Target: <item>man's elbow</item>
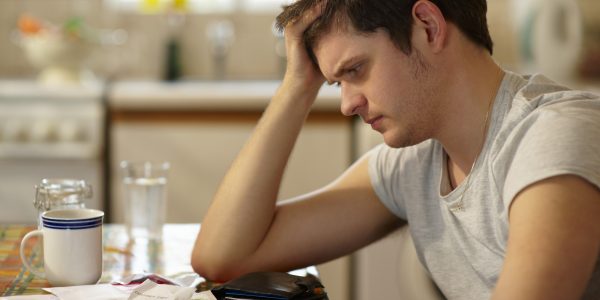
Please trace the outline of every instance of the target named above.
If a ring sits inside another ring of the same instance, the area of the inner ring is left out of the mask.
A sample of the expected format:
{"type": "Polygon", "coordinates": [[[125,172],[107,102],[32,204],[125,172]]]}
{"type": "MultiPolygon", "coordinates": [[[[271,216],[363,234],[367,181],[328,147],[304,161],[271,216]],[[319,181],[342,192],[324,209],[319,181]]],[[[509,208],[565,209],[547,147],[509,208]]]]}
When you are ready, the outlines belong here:
{"type": "Polygon", "coordinates": [[[236,273],[236,268],[226,261],[220,258],[216,257],[211,257],[207,255],[203,255],[201,252],[194,249],[192,253],[191,262],[192,269],[201,276],[206,279],[210,281],[217,282],[226,282],[240,275],[236,273]]]}

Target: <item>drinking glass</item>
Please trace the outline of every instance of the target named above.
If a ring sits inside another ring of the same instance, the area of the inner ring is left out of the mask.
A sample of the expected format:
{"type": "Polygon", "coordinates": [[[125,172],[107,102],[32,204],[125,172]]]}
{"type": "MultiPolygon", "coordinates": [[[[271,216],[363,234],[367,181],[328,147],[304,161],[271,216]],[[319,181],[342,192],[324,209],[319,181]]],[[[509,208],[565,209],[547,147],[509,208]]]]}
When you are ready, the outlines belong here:
{"type": "Polygon", "coordinates": [[[122,161],[120,165],[122,176],[122,183],[124,195],[124,221],[127,233],[130,239],[137,239],[158,240],[162,239],[162,230],[166,217],[167,187],[167,177],[170,166],[170,162],[132,161],[122,161]]]}
{"type": "Polygon", "coordinates": [[[39,184],[35,186],[35,192],[34,205],[38,212],[38,225],[41,230],[41,215],[46,211],[57,209],[78,209],[85,208],[85,202],[90,200],[92,196],[92,186],[84,180],[80,179],[56,178],[44,178],[39,184]]]}

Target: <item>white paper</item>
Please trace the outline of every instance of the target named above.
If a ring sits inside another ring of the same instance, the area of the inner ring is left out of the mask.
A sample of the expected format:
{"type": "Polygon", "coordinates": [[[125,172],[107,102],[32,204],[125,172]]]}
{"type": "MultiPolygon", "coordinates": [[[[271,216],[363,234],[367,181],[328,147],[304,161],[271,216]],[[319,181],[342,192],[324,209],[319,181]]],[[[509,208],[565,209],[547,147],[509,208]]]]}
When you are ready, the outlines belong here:
{"type": "Polygon", "coordinates": [[[44,290],[53,294],[61,300],[79,300],[83,299],[92,300],[124,300],[128,299],[130,293],[127,289],[117,288],[118,287],[110,284],[97,284],[95,285],[86,285],[62,287],[44,288],[44,290]]]}
{"type": "Polygon", "coordinates": [[[172,278],[151,273],[140,273],[138,274],[133,274],[117,280],[110,282],[113,284],[128,285],[134,283],[141,283],[148,279],[155,281],[155,282],[160,281],[167,282],[176,285],[189,287],[197,285],[204,280],[196,274],[191,274],[180,276],[177,278],[172,278]]]}
{"type": "Polygon", "coordinates": [[[137,274],[125,278],[119,281],[120,285],[108,284],[85,285],[75,286],[43,288],[46,291],[54,295],[36,295],[5,297],[0,297],[0,300],[79,300],[83,299],[90,300],[144,300],[148,299],[157,300],[187,300],[191,299],[208,300],[215,300],[210,292],[194,294],[196,282],[199,276],[187,276],[175,280],[154,274],[137,274]],[[175,283],[175,285],[165,284],[158,284],[149,278],[158,278],[164,281],[175,283]],[[136,280],[146,280],[140,284],[126,284],[136,280]]]}
{"type": "Polygon", "coordinates": [[[52,295],[19,295],[17,296],[8,296],[0,297],[0,300],[59,300],[56,296],[52,295]]]}
{"type": "Polygon", "coordinates": [[[194,294],[191,299],[194,300],[216,300],[216,297],[209,291],[205,291],[203,292],[194,294]]]}
{"type": "MultiPolygon", "coordinates": [[[[18,296],[10,296],[0,297],[0,300],[61,300],[57,296],[53,295],[20,295],[18,296]]],[[[213,294],[209,291],[205,291],[200,293],[195,293],[191,296],[191,300],[216,300],[213,294]]],[[[127,295],[122,299],[127,299],[129,292],[126,290],[133,290],[133,287],[129,288],[116,287],[119,290],[123,291],[127,295]]],[[[87,293],[85,297],[78,299],[93,299],[90,297],[88,297],[87,293]]],[[[60,293],[62,291],[57,291],[60,293]]]]}
{"type": "Polygon", "coordinates": [[[132,291],[128,299],[129,300],[154,300],[158,299],[163,300],[187,300],[191,299],[192,295],[194,294],[195,288],[191,287],[184,287],[176,286],[172,285],[158,284],[150,280],[146,280],[141,284],[134,289],[132,291]]]}

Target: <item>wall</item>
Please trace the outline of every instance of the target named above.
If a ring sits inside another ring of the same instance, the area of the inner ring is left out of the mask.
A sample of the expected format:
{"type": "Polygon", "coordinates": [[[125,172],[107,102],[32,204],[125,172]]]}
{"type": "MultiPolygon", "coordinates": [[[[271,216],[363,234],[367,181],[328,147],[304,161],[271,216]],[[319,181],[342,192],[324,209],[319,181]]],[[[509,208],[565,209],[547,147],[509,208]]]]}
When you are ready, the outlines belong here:
{"type": "MultiPolygon", "coordinates": [[[[0,8],[0,77],[32,77],[35,71],[26,60],[20,48],[9,40],[14,29],[19,15],[23,12],[28,12],[52,22],[61,23],[71,15],[82,15],[92,27],[112,30],[120,28],[128,32],[129,39],[123,46],[97,46],[91,62],[92,68],[100,75],[121,78],[135,78],[158,79],[162,77],[165,53],[165,42],[168,35],[167,20],[163,15],[146,15],[118,12],[111,9],[101,0],[1,0],[0,8]]],[[[218,19],[227,19],[233,22],[236,33],[236,39],[227,60],[226,71],[226,79],[273,79],[280,78],[280,60],[275,54],[276,39],[271,32],[271,25],[275,14],[265,13],[251,16],[240,13],[224,15],[188,15],[182,28],[178,33],[181,35],[181,56],[183,63],[183,73],[185,77],[195,79],[214,79],[213,66],[205,32],[208,23],[218,19]]],[[[503,66],[513,67],[519,64],[518,48],[512,23],[509,0],[488,0],[489,12],[488,16],[491,34],[495,41],[495,57],[503,66]]],[[[600,2],[596,0],[577,0],[582,7],[586,30],[586,56],[590,60],[597,59],[600,46],[600,2]]],[[[594,63],[600,70],[600,60],[594,63]]]]}

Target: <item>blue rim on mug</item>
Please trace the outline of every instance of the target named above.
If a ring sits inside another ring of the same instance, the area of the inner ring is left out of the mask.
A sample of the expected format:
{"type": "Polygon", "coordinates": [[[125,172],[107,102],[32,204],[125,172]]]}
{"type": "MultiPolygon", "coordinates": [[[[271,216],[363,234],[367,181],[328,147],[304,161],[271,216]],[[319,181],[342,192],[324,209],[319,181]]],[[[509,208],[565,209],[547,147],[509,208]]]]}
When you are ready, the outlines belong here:
{"type": "MultiPolygon", "coordinates": [[[[96,213],[96,216],[79,218],[71,219],[63,217],[58,217],[48,216],[49,213],[51,215],[59,212],[55,210],[53,211],[48,211],[42,215],[42,226],[47,228],[69,230],[86,229],[98,227],[102,225],[104,213],[100,211],[89,209],[84,209],[85,211],[92,212],[96,213]]],[[[66,212],[70,211],[73,212],[76,210],[63,210],[66,212]]]]}

